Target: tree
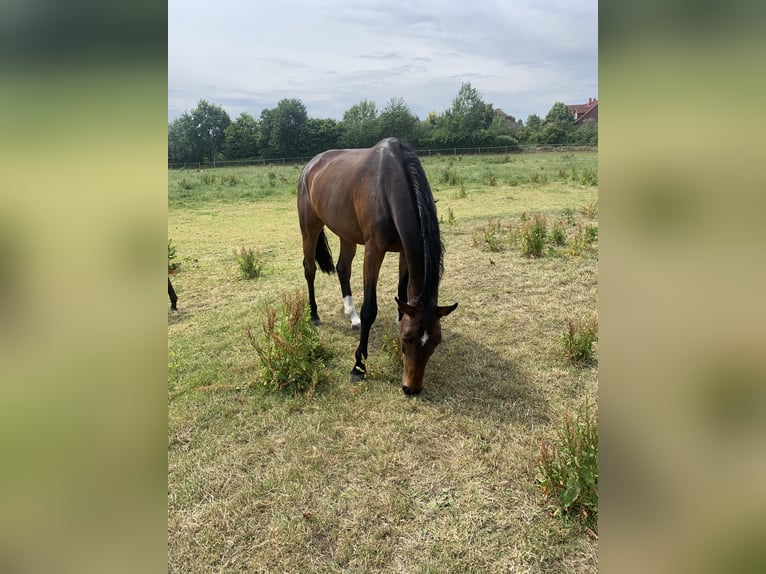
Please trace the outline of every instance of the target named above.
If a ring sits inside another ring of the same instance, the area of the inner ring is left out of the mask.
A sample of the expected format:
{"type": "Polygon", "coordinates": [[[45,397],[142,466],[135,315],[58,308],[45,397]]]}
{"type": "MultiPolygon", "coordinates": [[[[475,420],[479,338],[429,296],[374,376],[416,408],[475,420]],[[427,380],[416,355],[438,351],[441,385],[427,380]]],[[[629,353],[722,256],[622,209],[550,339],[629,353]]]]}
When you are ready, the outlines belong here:
{"type": "Polygon", "coordinates": [[[379,137],[398,137],[412,143],[418,119],[410,110],[402,98],[395,97],[390,99],[378,118],[379,137]]]}
{"type": "Polygon", "coordinates": [[[341,147],[341,127],[339,122],[333,119],[319,119],[309,118],[306,123],[304,134],[302,150],[302,155],[312,156],[324,151],[341,147]]]}
{"type": "Polygon", "coordinates": [[[567,105],[561,102],[556,102],[551,108],[545,118],[540,135],[540,142],[547,144],[559,144],[570,143],[569,139],[574,127],[574,115],[567,105]]]}
{"type": "Polygon", "coordinates": [[[364,99],[354,105],[345,112],[341,121],[342,131],[342,135],[341,139],[343,146],[348,148],[369,147],[373,145],[380,139],[378,129],[376,105],[371,101],[364,99]]]}
{"type": "Polygon", "coordinates": [[[549,123],[545,123],[539,135],[539,143],[551,145],[554,144],[558,144],[569,143],[566,141],[567,133],[560,123],[551,122],[549,123]]]}
{"type": "Polygon", "coordinates": [[[561,102],[556,102],[551,108],[546,116],[544,123],[548,124],[553,123],[570,126],[574,124],[574,115],[567,105],[561,102]]]}
{"type": "Polygon", "coordinates": [[[574,127],[571,136],[571,143],[574,143],[584,145],[596,145],[598,142],[598,128],[595,120],[589,118],[574,127]]]}
{"type": "Polygon", "coordinates": [[[258,155],[258,122],[253,116],[244,112],[224,130],[225,138],[224,152],[228,159],[242,159],[253,158],[258,155]]]}
{"type": "Polygon", "coordinates": [[[220,106],[210,103],[205,100],[199,100],[197,107],[191,112],[192,130],[191,139],[192,161],[208,161],[216,159],[223,150],[225,134],[225,130],[231,122],[230,117],[220,106]]]}
{"type": "MultiPolygon", "coordinates": [[[[512,118],[507,118],[504,113],[498,110],[494,114],[492,121],[488,129],[484,130],[486,133],[486,138],[488,145],[499,146],[506,146],[514,149],[518,148],[518,142],[517,133],[520,128],[517,122],[512,118]]],[[[487,146],[487,143],[482,144],[487,146]]]]}
{"type": "Polygon", "coordinates": [[[261,114],[261,126],[259,142],[264,153],[270,157],[280,157],[285,158],[296,157],[301,154],[302,142],[308,117],[304,104],[298,99],[283,99],[278,104],[276,108],[272,110],[264,109],[261,114]]]}
{"type": "Polygon", "coordinates": [[[183,114],[168,124],[168,159],[169,163],[175,163],[188,162],[192,161],[192,140],[194,131],[192,118],[188,112],[184,112],[183,114]]]}
{"type": "Polygon", "coordinates": [[[522,140],[527,143],[533,144],[539,142],[539,137],[542,126],[542,120],[538,115],[534,114],[528,116],[525,128],[524,127],[522,140]]]}
{"type": "Polygon", "coordinates": [[[487,104],[483,101],[479,92],[471,86],[470,81],[462,84],[457,96],[453,101],[451,108],[446,111],[444,115],[446,131],[451,141],[451,145],[460,146],[481,145],[482,141],[487,135],[479,132],[488,129],[492,122],[494,115],[494,110],[492,104],[487,104]]]}

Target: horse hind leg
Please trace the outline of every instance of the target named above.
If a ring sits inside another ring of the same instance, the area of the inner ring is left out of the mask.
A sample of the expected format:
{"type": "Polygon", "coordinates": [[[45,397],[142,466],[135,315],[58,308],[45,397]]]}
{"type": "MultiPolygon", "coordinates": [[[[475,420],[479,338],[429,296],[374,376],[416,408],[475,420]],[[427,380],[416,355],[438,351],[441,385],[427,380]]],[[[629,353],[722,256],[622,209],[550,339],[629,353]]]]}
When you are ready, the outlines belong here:
{"type": "Polygon", "coordinates": [[[304,257],[303,262],[304,272],[304,276],[306,280],[308,291],[311,322],[318,327],[321,323],[318,313],[315,295],[315,279],[317,267],[316,260],[316,249],[321,227],[319,227],[315,232],[311,233],[303,229],[303,247],[304,257]]]}
{"type": "Polygon", "coordinates": [[[336,267],[340,284],[345,316],[351,323],[352,329],[357,330],[361,329],[361,320],[357,312],[353,299],[350,286],[350,279],[352,262],[356,252],[356,244],[351,242],[341,241],[341,247],[338,261],[336,267]]]}
{"type": "Polygon", "coordinates": [[[171,282],[169,277],[168,280],[168,292],[171,304],[171,310],[177,311],[177,303],[178,299],[171,282]]]}

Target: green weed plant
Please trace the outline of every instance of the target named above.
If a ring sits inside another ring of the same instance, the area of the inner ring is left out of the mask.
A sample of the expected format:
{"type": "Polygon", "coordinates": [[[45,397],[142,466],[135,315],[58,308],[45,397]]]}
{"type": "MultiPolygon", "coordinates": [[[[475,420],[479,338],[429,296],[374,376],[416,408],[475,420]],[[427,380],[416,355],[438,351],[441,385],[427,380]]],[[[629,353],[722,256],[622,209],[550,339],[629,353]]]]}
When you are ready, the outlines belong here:
{"type": "Polygon", "coordinates": [[[251,248],[246,248],[242,246],[239,251],[235,251],[235,256],[241,275],[247,279],[256,279],[262,274],[263,268],[263,261],[260,252],[255,251],[251,248]]]}
{"type": "Polygon", "coordinates": [[[521,231],[521,246],[522,254],[528,257],[543,257],[545,245],[548,233],[547,228],[547,221],[544,215],[540,214],[535,214],[532,218],[522,222],[521,231]]]}
{"type": "Polygon", "coordinates": [[[596,524],[598,513],[598,418],[594,408],[587,403],[573,416],[567,413],[557,433],[556,441],[542,441],[539,463],[540,476],[539,483],[543,492],[554,504],[553,515],[560,516],[578,517],[591,525],[596,524]]]}
{"type": "Polygon", "coordinates": [[[550,238],[552,243],[557,246],[562,246],[566,244],[566,233],[564,228],[561,222],[556,221],[553,225],[551,231],[550,238]]]}
{"type": "Polygon", "coordinates": [[[473,234],[473,244],[481,250],[493,252],[501,252],[505,247],[506,240],[504,237],[504,230],[502,225],[498,219],[494,218],[489,218],[486,225],[476,229],[473,234]]]}
{"type": "Polygon", "coordinates": [[[567,319],[567,325],[561,340],[565,356],[573,365],[582,365],[593,361],[594,357],[593,348],[593,343],[597,340],[598,334],[598,319],[595,313],[591,317],[585,320],[577,320],[567,319]]]}
{"type": "Polygon", "coordinates": [[[299,291],[293,294],[283,292],[281,308],[268,307],[262,325],[262,334],[257,338],[249,327],[246,332],[247,337],[257,356],[260,367],[262,388],[269,392],[285,392],[293,395],[304,394],[313,395],[319,382],[321,373],[325,366],[326,352],[322,347],[316,327],[312,324],[305,296],[299,291]]]}

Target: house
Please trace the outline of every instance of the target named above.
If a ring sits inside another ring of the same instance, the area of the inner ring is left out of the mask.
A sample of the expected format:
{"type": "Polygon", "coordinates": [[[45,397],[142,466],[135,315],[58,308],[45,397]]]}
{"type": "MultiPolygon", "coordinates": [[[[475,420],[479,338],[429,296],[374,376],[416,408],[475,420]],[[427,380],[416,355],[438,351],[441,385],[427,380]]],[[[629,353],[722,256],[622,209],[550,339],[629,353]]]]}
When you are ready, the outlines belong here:
{"type": "Polygon", "coordinates": [[[514,116],[506,113],[501,109],[499,108],[495,108],[494,112],[504,117],[508,122],[512,124],[516,122],[516,120],[514,116]]]}
{"type": "Polygon", "coordinates": [[[586,104],[569,105],[567,106],[572,112],[574,116],[574,121],[575,125],[580,125],[585,119],[592,119],[598,124],[598,98],[589,98],[588,103],[586,104]]]}
{"type": "Polygon", "coordinates": [[[505,113],[501,108],[495,108],[494,113],[504,118],[508,124],[509,127],[514,128],[518,127],[516,118],[512,115],[505,113]]]}

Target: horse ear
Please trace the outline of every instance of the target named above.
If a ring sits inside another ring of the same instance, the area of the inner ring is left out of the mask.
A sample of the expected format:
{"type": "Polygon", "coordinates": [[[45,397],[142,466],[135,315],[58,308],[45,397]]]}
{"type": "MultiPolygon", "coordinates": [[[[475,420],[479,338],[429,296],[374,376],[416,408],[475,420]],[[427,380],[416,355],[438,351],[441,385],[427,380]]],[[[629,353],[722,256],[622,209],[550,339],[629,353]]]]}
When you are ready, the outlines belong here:
{"type": "Polygon", "coordinates": [[[414,316],[417,311],[416,307],[404,302],[395,297],[395,300],[398,306],[399,311],[403,314],[408,314],[406,315],[414,316]]]}
{"type": "Polygon", "coordinates": [[[448,306],[437,306],[436,311],[436,315],[440,318],[444,317],[448,315],[456,309],[459,303],[455,303],[454,305],[448,306]]]}

